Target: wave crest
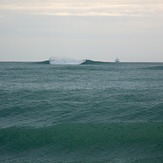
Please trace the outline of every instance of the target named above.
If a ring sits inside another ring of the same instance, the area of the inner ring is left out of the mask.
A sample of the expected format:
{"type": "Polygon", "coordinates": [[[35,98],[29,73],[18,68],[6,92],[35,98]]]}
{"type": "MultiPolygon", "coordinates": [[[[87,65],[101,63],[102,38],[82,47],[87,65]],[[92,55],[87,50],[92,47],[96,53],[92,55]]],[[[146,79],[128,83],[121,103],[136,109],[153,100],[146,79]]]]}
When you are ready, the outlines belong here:
{"type": "Polygon", "coordinates": [[[71,65],[77,65],[81,64],[86,60],[77,60],[73,59],[61,58],[56,58],[52,57],[49,59],[49,63],[52,64],[64,65],[62,64],[71,65]]]}
{"type": "Polygon", "coordinates": [[[95,61],[86,59],[84,60],[78,60],[72,59],[62,58],[58,58],[53,57],[49,58],[49,63],[51,64],[66,65],[74,65],[89,64],[107,64],[110,62],[95,61]]]}

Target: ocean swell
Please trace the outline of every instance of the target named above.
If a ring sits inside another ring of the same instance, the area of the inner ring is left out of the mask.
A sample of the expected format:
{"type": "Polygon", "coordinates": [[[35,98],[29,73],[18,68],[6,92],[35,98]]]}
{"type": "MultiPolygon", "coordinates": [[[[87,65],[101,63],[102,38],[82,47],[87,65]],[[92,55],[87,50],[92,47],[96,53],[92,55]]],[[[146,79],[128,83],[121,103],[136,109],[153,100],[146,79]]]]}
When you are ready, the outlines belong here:
{"type": "Polygon", "coordinates": [[[105,150],[115,148],[123,148],[126,146],[130,147],[139,146],[141,147],[146,146],[153,146],[153,145],[163,151],[163,144],[162,140],[163,136],[163,125],[160,123],[154,123],[149,124],[145,123],[121,124],[118,123],[116,124],[64,124],[48,127],[37,128],[25,127],[12,127],[8,128],[0,129],[0,146],[7,150],[9,149],[16,150],[23,150],[43,147],[46,146],[51,146],[67,148],[72,149],[89,149],[87,148],[99,149],[103,148],[105,150]]]}

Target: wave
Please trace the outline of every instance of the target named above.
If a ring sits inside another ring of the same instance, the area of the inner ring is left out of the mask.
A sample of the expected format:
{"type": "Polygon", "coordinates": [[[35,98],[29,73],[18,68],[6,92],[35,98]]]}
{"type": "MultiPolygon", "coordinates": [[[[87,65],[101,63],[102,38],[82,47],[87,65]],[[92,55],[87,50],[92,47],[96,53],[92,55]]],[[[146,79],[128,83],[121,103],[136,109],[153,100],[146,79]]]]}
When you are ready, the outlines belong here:
{"type": "Polygon", "coordinates": [[[149,162],[149,160],[155,162],[163,162],[162,152],[163,154],[163,143],[162,139],[163,135],[163,123],[139,123],[127,124],[123,123],[119,124],[116,124],[62,124],[54,126],[48,127],[37,128],[25,127],[12,127],[8,128],[0,129],[0,162],[57,162],[79,162],[95,162],[99,161],[108,162],[128,162],[132,163],[139,162],[149,162]]]}
{"type": "Polygon", "coordinates": [[[163,131],[163,124],[159,123],[149,123],[151,124],[145,123],[138,124],[132,123],[134,124],[121,124],[64,124],[48,127],[37,128],[23,127],[13,127],[0,129],[0,146],[17,150],[23,150],[32,148],[36,148],[50,145],[58,147],[71,148],[91,148],[95,147],[99,148],[103,147],[104,148],[108,148],[117,147],[117,148],[125,146],[138,145],[142,146],[145,145],[156,145],[160,147],[163,152],[163,144],[162,140],[163,134],[162,129],[163,131]]]}
{"type": "Polygon", "coordinates": [[[97,61],[90,60],[86,60],[81,64],[109,64],[110,62],[97,61]]]}
{"type": "Polygon", "coordinates": [[[53,65],[53,64],[62,65],[79,65],[85,61],[83,60],[78,60],[63,58],[56,58],[52,57],[49,59],[49,63],[53,65]]]}
{"type": "Polygon", "coordinates": [[[42,64],[50,64],[49,60],[46,60],[41,62],[37,62],[35,63],[42,64]]]}
{"type": "MultiPolygon", "coordinates": [[[[79,60],[69,59],[55,58],[54,59],[53,57],[49,59],[49,63],[53,65],[53,64],[62,65],[77,65],[92,64],[105,64],[110,62],[95,61],[86,59],[84,60],[79,60]]],[[[47,63],[47,61],[43,62],[41,63],[47,63]]]]}
{"type": "Polygon", "coordinates": [[[154,70],[163,70],[163,66],[152,66],[154,67],[149,67],[145,69],[154,70]]]}

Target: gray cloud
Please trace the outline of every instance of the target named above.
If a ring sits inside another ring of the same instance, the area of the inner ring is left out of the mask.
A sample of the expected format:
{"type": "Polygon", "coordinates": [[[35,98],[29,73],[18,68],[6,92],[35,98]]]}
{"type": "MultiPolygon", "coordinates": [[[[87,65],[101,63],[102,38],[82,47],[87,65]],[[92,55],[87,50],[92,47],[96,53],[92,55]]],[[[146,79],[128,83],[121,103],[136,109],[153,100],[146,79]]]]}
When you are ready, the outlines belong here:
{"type": "Polygon", "coordinates": [[[76,0],[67,1],[63,0],[53,1],[52,0],[42,1],[38,0],[33,3],[33,0],[26,1],[14,0],[1,0],[0,5],[0,60],[43,60],[49,58],[50,56],[67,57],[79,59],[85,59],[85,58],[98,60],[113,61],[117,56],[123,61],[163,61],[163,49],[162,45],[163,39],[163,30],[162,0],[141,0],[132,0],[132,2],[128,0],[119,0],[114,1],[110,0],[91,0],[88,2],[85,0],[80,1],[76,0]],[[63,6],[59,8],[53,4],[57,4],[63,6]],[[68,15],[64,16],[63,12],[68,15]],[[60,13],[58,17],[56,13],[60,13]]]}
{"type": "Polygon", "coordinates": [[[62,16],[93,16],[138,16],[154,14],[163,14],[163,3],[159,0],[143,0],[145,1],[133,0],[132,2],[128,0],[115,1],[111,0],[102,0],[98,1],[96,0],[84,1],[78,0],[74,1],[72,0],[56,1],[58,0],[53,1],[49,0],[45,1],[39,0],[34,2],[29,0],[30,1],[13,1],[9,0],[7,1],[2,1],[0,7],[1,11],[6,11],[22,13],[35,14],[47,15],[62,16]]]}

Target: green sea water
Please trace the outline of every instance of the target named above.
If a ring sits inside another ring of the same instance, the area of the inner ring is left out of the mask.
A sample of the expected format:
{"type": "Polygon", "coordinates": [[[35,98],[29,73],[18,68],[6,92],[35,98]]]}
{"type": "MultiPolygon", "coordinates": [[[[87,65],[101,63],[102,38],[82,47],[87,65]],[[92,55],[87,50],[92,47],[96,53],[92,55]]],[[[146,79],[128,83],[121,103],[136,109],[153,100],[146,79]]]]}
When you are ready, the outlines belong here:
{"type": "Polygon", "coordinates": [[[1,62],[0,65],[0,162],[5,163],[29,163],[78,162],[84,162],[137,163],[163,163],[163,64],[161,63],[98,63],[90,63],[79,65],[56,65],[32,63],[9,63],[1,62]]]}

